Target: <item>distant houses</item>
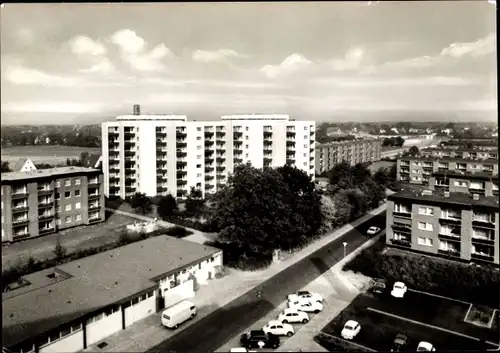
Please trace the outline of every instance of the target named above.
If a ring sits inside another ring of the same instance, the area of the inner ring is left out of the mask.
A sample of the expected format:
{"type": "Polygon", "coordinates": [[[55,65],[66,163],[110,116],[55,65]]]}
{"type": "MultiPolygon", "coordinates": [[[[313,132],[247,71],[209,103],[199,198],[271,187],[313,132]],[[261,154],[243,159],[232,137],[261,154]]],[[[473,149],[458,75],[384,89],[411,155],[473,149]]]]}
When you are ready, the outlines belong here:
{"type": "Polygon", "coordinates": [[[81,162],[83,167],[93,168],[100,169],[101,167],[102,159],[102,155],[96,154],[82,154],[81,158],[81,162]]]}
{"type": "Polygon", "coordinates": [[[29,158],[23,157],[25,158],[21,158],[17,161],[12,169],[13,172],[27,172],[37,170],[36,166],[33,163],[29,158]]]}

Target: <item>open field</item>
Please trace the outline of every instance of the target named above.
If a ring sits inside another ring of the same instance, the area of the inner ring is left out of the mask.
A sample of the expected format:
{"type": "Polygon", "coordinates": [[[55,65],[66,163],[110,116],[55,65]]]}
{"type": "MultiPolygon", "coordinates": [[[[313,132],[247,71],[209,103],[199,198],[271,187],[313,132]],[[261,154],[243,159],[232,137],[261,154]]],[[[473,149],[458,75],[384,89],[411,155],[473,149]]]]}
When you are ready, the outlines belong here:
{"type": "Polygon", "coordinates": [[[1,161],[3,162],[7,161],[12,166],[19,158],[26,157],[30,159],[34,163],[43,163],[54,164],[65,163],[67,158],[78,158],[82,152],[86,152],[100,154],[102,149],[98,148],[91,148],[67,146],[36,145],[38,146],[20,146],[1,148],[1,161]]]}
{"type": "MultiPolygon", "coordinates": [[[[327,335],[339,337],[344,324],[348,320],[358,321],[361,325],[361,333],[352,341],[375,350],[390,350],[394,337],[399,333],[405,334],[409,340],[408,350],[415,350],[419,341],[429,341],[439,350],[455,350],[480,349],[480,339],[489,342],[499,342],[498,314],[494,318],[490,328],[477,326],[464,321],[471,304],[430,295],[426,293],[409,290],[403,299],[397,299],[390,296],[390,285],[388,288],[384,294],[378,295],[367,293],[359,295],[341,314],[336,317],[321,331],[327,335]]],[[[332,344],[322,342],[323,347],[330,350],[335,348],[332,344]]],[[[495,348],[490,344],[488,348],[495,348]]]]}

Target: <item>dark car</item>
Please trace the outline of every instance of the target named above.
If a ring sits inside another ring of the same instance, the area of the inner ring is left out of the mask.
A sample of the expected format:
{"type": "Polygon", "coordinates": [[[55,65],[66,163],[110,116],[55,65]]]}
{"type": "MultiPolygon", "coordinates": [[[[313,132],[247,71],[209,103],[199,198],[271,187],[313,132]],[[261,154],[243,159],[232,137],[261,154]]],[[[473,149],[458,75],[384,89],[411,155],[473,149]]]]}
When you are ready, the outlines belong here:
{"type": "Polygon", "coordinates": [[[386,288],[387,282],[385,279],[375,279],[372,286],[372,292],[378,294],[383,294],[386,288]]]}
{"type": "Polygon", "coordinates": [[[392,352],[397,352],[405,350],[408,340],[406,335],[402,334],[398,334],[395,338],[391,349],[392,352]]]}
{"type": "Polygon", "coordinates": [[[265,333],[263,330],[253,330],[248,332],[241,335],[240,340],[241,345],[247,348],[259,348],[259,342],[263,342],[265,348],[275,348],[279,347],[280,343],[280,338],[274,335],[265,333]]]}

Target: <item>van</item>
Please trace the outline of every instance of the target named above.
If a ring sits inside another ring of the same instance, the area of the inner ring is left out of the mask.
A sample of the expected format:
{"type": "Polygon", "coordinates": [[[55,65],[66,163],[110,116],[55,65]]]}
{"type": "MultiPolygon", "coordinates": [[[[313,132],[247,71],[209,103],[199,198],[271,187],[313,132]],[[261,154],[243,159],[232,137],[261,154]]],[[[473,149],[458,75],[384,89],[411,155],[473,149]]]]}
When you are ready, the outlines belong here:
{"type": "Polygon", "coordinates": [[[166,326],[167,328],[178,329],[179,325],[188,320],[193,319],[196,315],[196,308],[194,304],[188,300],[184,300],[170,307],[163,311],[161,318],[162,325],[166,326]]]}

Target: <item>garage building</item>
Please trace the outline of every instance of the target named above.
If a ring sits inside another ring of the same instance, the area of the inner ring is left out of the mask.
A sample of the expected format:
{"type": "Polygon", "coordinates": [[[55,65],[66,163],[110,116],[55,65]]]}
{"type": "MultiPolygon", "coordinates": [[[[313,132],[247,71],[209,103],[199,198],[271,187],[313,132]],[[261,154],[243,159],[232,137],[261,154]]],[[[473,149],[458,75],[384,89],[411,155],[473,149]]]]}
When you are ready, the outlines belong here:
{"type": "Polygon", "coordinates": [[[142,319],[195,294],[195,282],[202,285],[215,276],[216,272],[222,267],[222,251],[215,248],[164,235],[141,241],[25,276],[7,292],[2,293],[3,315],[2,334],[3,346],[15,352],[78,352],[114,333],[125,328],[142,319]]]}

